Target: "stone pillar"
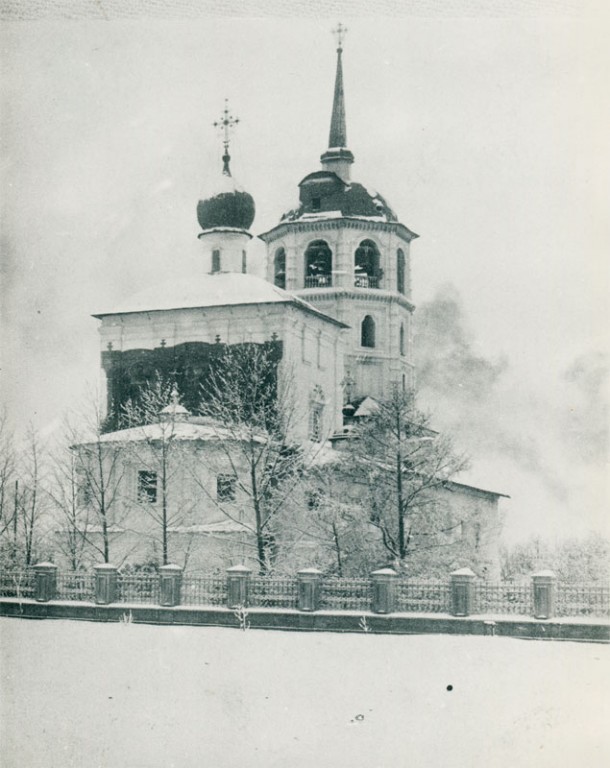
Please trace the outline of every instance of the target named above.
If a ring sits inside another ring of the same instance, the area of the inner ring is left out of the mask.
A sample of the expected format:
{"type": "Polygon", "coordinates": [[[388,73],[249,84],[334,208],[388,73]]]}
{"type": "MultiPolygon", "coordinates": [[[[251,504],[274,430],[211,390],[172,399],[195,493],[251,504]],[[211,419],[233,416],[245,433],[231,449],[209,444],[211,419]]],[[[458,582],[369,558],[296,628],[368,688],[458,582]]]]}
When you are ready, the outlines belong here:
{"type": "Polygon", "coordinates": [[[372,594],[371,609],[373,613],[382,614],[388,614],[395,611],[398,574],[393,569],[385,568],[373,572],[369,575],[372,581],[372,594]]]}
{"type": "Polygon", "coordinates": [[[469,616],[472,612],[474,601],[474,582],[476,575],[468,568],[464,568],[455,571],[450,574],[451,580],[451,598],[452,614],[455,616],[469,616]]]}
{"type": "Polygon", "coordinates": [[[94,565],[95,579],[95,602],[100,605],[105,605],[115,602],[117,598],[117,592],[118,570],[117,566],[106,563],[94,565]]]}
{"type": "Polygon", "coordinates": [[[170,564],[159,567],[159,586],[160,592],[159,605],[170,607],[180,605],[182,578],[182,569],[179,565],[170,564]]]}
{"type": "Polygon", "coordinates": [[[321,570],[313,568],[299,570],[297,573],[298,589],[298,610],[303,611],[312,612],[317,610],[319,606],[321,570]]]}
{"type": "Polygon", "coordinates": [[[533,588],[534,617],[538,619],[551,619],[555,614],[556,580],[556,576],[552,571],[549,570],[536,573],[532,576],[533,588]]]}
{"type": "Polygon", "coordinates": [[[237,565],[226,569],[227,579],[227,607],[232,609],[248,605],[248,589],[251,570],[245,566],[241,565],[237,565]]]}
{"type": "Polygon", "coordinates": [[[46,602],[55,599],[57,591],[57,572],[58,568],[55,564],[48,562],[44,562],[34,565],[35,579],[35,600],[41,602],[46,602]]]}

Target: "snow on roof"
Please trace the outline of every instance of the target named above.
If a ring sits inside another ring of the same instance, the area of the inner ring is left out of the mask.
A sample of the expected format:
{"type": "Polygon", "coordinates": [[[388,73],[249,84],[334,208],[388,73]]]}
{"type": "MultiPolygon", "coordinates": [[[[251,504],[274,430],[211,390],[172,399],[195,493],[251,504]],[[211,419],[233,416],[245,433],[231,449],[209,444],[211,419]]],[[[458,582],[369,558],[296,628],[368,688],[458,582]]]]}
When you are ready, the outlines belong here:
{"type": "Polygon", "coordinates": [[[219,522],[205,524],[186,526],[175,526],[168,529],[170,533],[208,534],[229,533],[243,532],[250,529],[236,521],[227,519],[219,522]]]}
{"type": "Polygon", "coordinates": [[[255,275],[238,273],[220,272],[200,275],[195,279],[183,279],[171,282],[166,282],[147,288],[110,310],[95,313],[93,317],[100,318],[109,315],[180,309],[277,303],[292,304],[337,325],[343,327],[347,326],[313,307],[307,302],[255,275]]]}
{"type": "Polygon", "coordinates": [[[360,404],[354,414],[353,413],[354,417],[365,417],[370,416],[378,412],[380,407],[377,401],[371,397],[367,396],[360,404]]]}
{"type": "MultiPolygon", "coordinates": [[[[118,430],[102,434],[99,438],[99,443],[117,443],[154,442],[166,440],[181,441],[209,441],[231,439],[240,439],[238,430],[230,429],[207,418],[204,423],[195,423],[187,421],[161,422],[118,430]]],[[[254,440],[261,443],[265,442],[264,436],[254,436],[254,440]]],[[[252,435],[244,433],[243,438],[249,440],[252,435]]],[[[80,444],[86,444],[94,441],[84,439],[80,444]]]]}

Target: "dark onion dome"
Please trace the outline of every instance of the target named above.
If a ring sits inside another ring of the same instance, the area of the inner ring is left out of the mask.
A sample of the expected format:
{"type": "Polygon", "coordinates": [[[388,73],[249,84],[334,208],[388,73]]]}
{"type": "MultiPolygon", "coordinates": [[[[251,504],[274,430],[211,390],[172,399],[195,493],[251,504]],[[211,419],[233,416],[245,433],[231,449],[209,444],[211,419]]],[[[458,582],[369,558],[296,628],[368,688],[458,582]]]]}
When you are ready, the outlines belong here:
{"type": "Polygon", "coordinates": [[[225,228],[249,230],[253,222],[255,214],[255,203],[251,195],[238,187],[230,175],[222,174],[212,194],[197,203],[197,216],[199,224],[203,230],[218,228],[225,228]]]}
{"type": "Polygon", "coordinates": [[[378,221],[397,222],[397,216],[382,196],[361,184],[354,182],[345,182],[334,172],[323,170],[309,174],[299,184],[300,205],[282,216],[281,222],[303,219],[308,220],[342,217],[364,218],[378,221]]]}

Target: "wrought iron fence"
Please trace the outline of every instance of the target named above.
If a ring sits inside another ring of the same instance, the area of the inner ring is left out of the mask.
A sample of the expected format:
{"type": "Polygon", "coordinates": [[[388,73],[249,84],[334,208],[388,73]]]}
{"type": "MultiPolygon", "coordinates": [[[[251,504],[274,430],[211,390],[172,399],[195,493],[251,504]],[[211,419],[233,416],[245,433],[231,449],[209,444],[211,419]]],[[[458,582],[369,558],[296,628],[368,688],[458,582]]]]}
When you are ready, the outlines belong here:
{"type": "Polygon", "coordinates": [[[185,605],[218,606],[226,604],[226,579],[222,576],[198,577],[187,577],[183,578],[181,594],[181,603],[185,605]]]}
{"type": "Polygon", "coordinates": [[[573,617],[582,616],[601,617],[610,615],[610,587],[597,585],[567,585],[559,583],[557,587],[556,602],[556,615],[573,617]]]}
{"type": "Polygon", "coordinates": [[[119,574],[117,585],[118,596],[117,601],[128,603],[141,603],[158,604],[159,600],[159,578],[156,573],[136,574],[119,574]]]}
{"type": "Polygon", "coordinates": [[[304,284],[304,288],[331,287],[332,285],[332,274],[320,274],[318,275],[310,275],[305,277],[304,284]]]}
{"type": "Polygon", "coordinates": [[[334,578],[323,580],[321,584],[320,606],[325,609],[346,610],[369,610],[371,602],[371,585],[369,579],[361,578],[334,578]]]}
{"type": "Polygon", "coordinates": [[[0,571],[0,596],[5,597],[16,597],[33,598],[35,591],[35,575],[32,569],[22,570],[0,571]]]}
{"type": "Polygon", "coordinates": [[[446,582],[420,582],[404,580],[399,580],[397,591],[397,610],[404,612],[419,612],[448,613],[450,609],[450,585],[446,582]]]}
{"type": "Polygon", "coordinates": [[[84,573],[58,573],[56,581],[57,598],[63,600],[86,601],[93,602],[95,598],[95,578],[94,574],[84,573]]]}
{"type": "Polygon", "coordinates": [[[530,585],[496,584],[484,582],[479,582],[475,585],[473,613],[482,614],[506,614],[533,615],[533,598],[532,589],[530,585]]]}
{"type": "Polygon", "coordinates": [[[258,607],[296,608],[297,604],[297,582],[295,578],[285,577],[283,578],[260,576],[250,578],[249,591],[249,606],[258,607]]]}

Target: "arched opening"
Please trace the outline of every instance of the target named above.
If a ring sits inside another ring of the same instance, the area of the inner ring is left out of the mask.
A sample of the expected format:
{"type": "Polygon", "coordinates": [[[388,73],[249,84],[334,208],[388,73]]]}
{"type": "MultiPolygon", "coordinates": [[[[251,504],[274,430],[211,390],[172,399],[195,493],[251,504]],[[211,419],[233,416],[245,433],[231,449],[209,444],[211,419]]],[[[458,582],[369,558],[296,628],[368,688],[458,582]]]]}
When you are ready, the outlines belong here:
{"type": "Polygon", "coordinates": [[[401,324],[400,329],[399,341],[400,355],[404,356],[406,355],[405,336],[405,331],[404,324],[401,324]]]}
{"type": "Polygon", "coordinates": [[[328,287],[332,285],[332,253],[327,243],[322,240],[316,240],[309,244],[305,253],[305,288],[312,287],[328,287]]]}
{"type": "Polygon", "coordinates": [[[361,242],[355,252],[354,257],[354,287],[373,288],[379,288],[381,276],[379,251],[375,243],[371,240],[366,239],[361,242]]]}
{"type": "Polygon", "coordinates": [[[242,273],[245,274],[247,273],[247,254],[246,250],[242,250],[242,273]]]}
{"type": "Polygon", "coordinates": [[[212,259],[211,272],[213,273],[220,272],[221,268],[220,250],[216,249],[212,251],[212,259]]]}
{"type": "Polygon", "coordinates": [[[275,254],[274,261],[274,284],[278,287],[285,289],[286,285],[286,254],[284,248],[278,248],[275,254]]]}
{"type": "Polygon", "coordinates": [[[405,294],[405,255],[402,249],[397,249],[397,289],[399,293],[405,294]]]}
{"type": "Polygon", "coordinates": [[[375,348],[375,320],[368,314],[363,320],[361,326],[361,347],[375,348]]]}

